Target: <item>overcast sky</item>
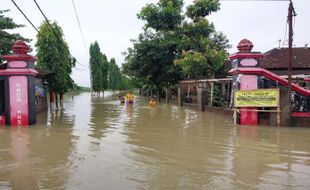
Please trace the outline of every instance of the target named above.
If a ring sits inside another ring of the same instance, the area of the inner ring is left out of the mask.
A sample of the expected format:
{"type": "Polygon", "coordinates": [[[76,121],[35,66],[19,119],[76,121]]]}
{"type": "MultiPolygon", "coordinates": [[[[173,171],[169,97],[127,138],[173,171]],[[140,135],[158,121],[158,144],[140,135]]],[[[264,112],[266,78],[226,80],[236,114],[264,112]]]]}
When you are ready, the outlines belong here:
{"type": "MultiPolygon", "coordinates": [[[[86,51],[79,30],[72,3],[72,0],[36,0],[50,21],[56,20],[63,29],[66,41],[69,45],[71,53],[82,65],[88,65],[89,58],[88,53],[88,46],[97,39],[102,51],[109,59],[114,57],[119,66],[123,63],[124,57],[121,53],[131,46],[130,39],[135,39],[142,30],[143,22],[137,19],[137,14],[145,4],[159,2],[156,0],[88,0],[74,0],[80,20],[86,43],[87,49],[86,51]]],[[[221,1],[221,10],[208,17],[214,24],[217,31],[222,31],[228,38],[232,47],[228,52],[232,53],[237,51],[236,46],[241,39],[247,38],[253,42],[254,46],[254,51],[259,51],[264,52],[279,46],[279,40],[282,39],[281,46],[287,48],[287,42],[283,44],[285,37],[287,38],[288,34],[285,35],[288,5],[288,1],[227,1],[221,1]]],[[[310,0],[293,0],[297,16],[295,19],[294,32],[294,45],[299,46],[303,46],[308,43],[310,46],[310,28],[309,24],[310,18],[310,0]]],[[[12,18],[17,23],[26,25],[26,27],[14,30],[25,37],[33,39],[31,46],[34,46],[36,39],[36,32],[13,4],[10,0],[1,0],[1,10],[6,9],[12,10],[7,15],[12,18]]],[[[15,0],[15,1],[37,28],[39,27],[44,18],[35,5],[34,0],[15,0]]],[[[73,79],[80,85],[85,86],[89,86],[89,72],[88,67],[77,64],[77,66],[73,71],[73,79]]],[[[191,4],[194,0],[185,0],[185,6],[191,4]]]]}

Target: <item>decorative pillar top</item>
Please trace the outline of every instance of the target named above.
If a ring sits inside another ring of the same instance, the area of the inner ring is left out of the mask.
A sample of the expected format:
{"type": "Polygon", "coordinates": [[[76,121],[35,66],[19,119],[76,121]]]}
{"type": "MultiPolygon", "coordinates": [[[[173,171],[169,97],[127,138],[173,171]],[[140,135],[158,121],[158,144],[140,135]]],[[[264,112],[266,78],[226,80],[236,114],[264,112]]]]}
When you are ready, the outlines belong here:
{"type": "Polygon", "coordinates": [[[29,52],[30,48],[24,41],[18,40],[12,45],[12,49],[14,54],[10,55],[6,55],[2,56],[0,56],[8,61],[35,61],[38,59],[34,56],[28,55],[27,53],[29,52]]]}
{"type": "Polygon", "coordinates": [[[237,47],[239,51],[240,52],[244,52],[246,53],[251,52],[251,51],[254,46],[251,41],[248,40],[248,39],[244,39],[240,41],[237,47]]]}
{"type": "Polygon", "coordinates": [[[20,54],[27,55],[27,53],[28,53],[30,49],[28,45],[23,41],[19,40],[18,40],[12,45],[12,49],[15,55],[16,54],[20,54]]]}
{"type": "Polygon", "coordinates": [[[259,52],[252,52],[252,49],[254,46],[250,40],[246,39],[242,39],[239,43],[237,47],[239,51],[238,52],[231,55],[229,57],[230,60],[239,59],[249,59],[253,58],[254,59],[258,59],[263,57],[263,54],[259,52]]]}

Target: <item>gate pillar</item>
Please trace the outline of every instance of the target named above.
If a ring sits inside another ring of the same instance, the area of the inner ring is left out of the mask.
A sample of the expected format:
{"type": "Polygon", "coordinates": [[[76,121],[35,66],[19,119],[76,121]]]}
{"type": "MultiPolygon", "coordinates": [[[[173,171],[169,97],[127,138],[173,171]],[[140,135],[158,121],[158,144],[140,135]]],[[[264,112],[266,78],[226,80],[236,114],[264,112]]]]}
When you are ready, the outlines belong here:
{"type": "MultiPolygon", "coordinates": [[[[251,52],[253,45],[249,40],[245,39],[244,39],[239,42],[237,48],[240,51],[229,56],[229,58],[231,62],[232,69],[245,68],[249,68],[258,67],[260,60],[263,56],[263,54],[259,52],[251,52]]],[[[233,76],[233,87],[232,91],[241,90],[254,90],[258,88],[258,77],[255,75],[248,75],[238,74],[233,76]]],[[[258,123],[258,113],[254,111],[240,111],[240,125],[257,125],[258,123]]],[[[251,110],[251,109],[255,110],[257,109],[252,107],[250,108],[245,108],[243,109],[251,110]]]]}
{"type": "Polygon", "coordinates": [[[35,77],[38,73],[35,69],[34,61],[36,61],[36,57],[27,54],[30,48],[25,42],[19,40],[12,46],[13,54],[11,55],[5,55],[1,57],[7,60],[7,65],[6,69],[0,70],[0,75],[4,80],[4,91],[5,96],[4,101],[5,106],[4,116],[5,124],[13,126],[27,126],[36,123],[36,116],[35,93],[35,77]]]}

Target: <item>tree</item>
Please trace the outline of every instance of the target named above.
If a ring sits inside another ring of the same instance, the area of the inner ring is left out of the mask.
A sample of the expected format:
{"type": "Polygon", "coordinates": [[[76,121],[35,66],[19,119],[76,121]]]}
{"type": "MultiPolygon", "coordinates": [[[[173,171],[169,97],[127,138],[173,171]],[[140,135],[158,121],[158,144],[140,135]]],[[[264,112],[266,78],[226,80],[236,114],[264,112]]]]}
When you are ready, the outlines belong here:
{"type": "Polygon", "coordinates": [[[159,92],[163,87],[170,86],[185,78],[213,78],[218,73],[222,72],[224,61],[227,57],[226,49],[229,47],[227,38],[221,33],[216,32],[214,25],[204,17],[218,10],[220,5],[218,0],[197,0],[187,8],[186,14],[182,15],[183,0],[159,0],[158,4],[148,4],[139,12],[138,17],[146,22],[144,30],[139,36],[137,40],[132,40],[134,46],[128,49],[123,67],[123,71],[130,77],[135,79],[147,89],[158,89],[159,92]]]}
{"type": "Polygon", "coordinates": [[[90,46],[90,65],[92,77],[92,87],[93,91],[98,92],[100,92],[101,88],[102,75],[101,62],[101,55],[100,48],[96,40],[93,45],[92,43],[90,46]]]}
{"type": "Polygon", "coordinates": [[[224,63],[227,58],[227,54],[226,49],[230,46],[225,36],[221,33],[216,32],[214,25],[208,21],[205,17],[216,11],[220,9],[220,5],[219,0],[198,0],[194,2],[194,4],[189,6],[186,13],[188,17],[192,19],[191,23],[185,21],[180,29],[181,41],[179,45],[179,50],[182,52],[180,57],[174,62],[181,67],[184,75],[188,78],[194,79],[205,78],[214,78],[217,73],[220,73],[223,68],[224,63]]]}
{"type": "MultiPolygon", "coordinates": [[[[10,11],[8,10],[0,10],[0,56],[10,54],[11,52],[11,47],[14,43],[14,42],[18,40],[22,40],[28,42],[30,42],[30,40],[22,37],[20,34],[15,33],[11,34],[12,33],[7,32],[7,30],[12,30],[17,28],[24,27],[24,25],[17,24],[12,20],[14,19],[5,16],[4,13],[6,13],[10,11]]],[[[0,57],[0,62],[1,64],[3,60],[0,57]]]]}
{"type": "Polygon", "coordinates": [[[90,47],[90,64],[92,76],[92,87],[93,91],[94,91],[100,95],[100,92],[105,90],[108,86],[108,73],[109,65],[108,61],[106,57],[101,51],[99,45],[97,41],[95,41],[90,47]]]}
{"type": "Polygon", "coordinates": [[[176,49],[178,41],[177,40],[175,31],[182,22],[183,18],[181,14],[182,10],[183,2],[182,0],[161,0],[156,4],[149,4],[144,7],[138,15],[138,17],[146,22],[144,32],[140,34],[137,40],[133,41],[133,48],[129,48],[127,52],[126,61],[123,67],[124,72],[131,77],[136,79],[149,88],[155,88],[160,89],[176,83],[181,78],[180,73],[180,67],[174,64],[173,62],[177,55],[176,49]]]}
{"type": "Polygon", "coordinates": [[[116,63],[114,58],[113,57],[110,61],[109,74],[109,88],[114,91],[117,90],[124,90],[126,88],[125,85],[124,77],[121,72],[119,68],[116,63]]]}
{"type": "Polygon", "coordinates": [[[156,4],[158,5],[152,4],[148,4],[144,7],[143,7],[141,11],[138,15],[138,19],[139,18],[143,20],[146,21],[146,28],[152,28],[157,31],[167,31],[175,29],[182,22],[183,18],[181,14],[183,4],[183,0],[158,0],[160,1],[156,4]]]}
{"type": "Polygon", "coordinates": [[[138,42],[134,43],[134,47],[128,51],[128,54],[126,58],[126,63],[123,68],[125,73],[130,76],[135,77],[139,80],[146,86],[153,88],[160,88],[169,86],[176,83],[180,77],[180,69],[177,65],[173,64],[176,54],[175,56],[176,45],[172,38],[169,39],[168,37],[163,38],[162,36],[155,34],[147,33],[147,32],[140,35],[138,42]]]}
{"type": "Polygon", "coordinates": [[[73,88],[74,82],[71,77],[72,69],[75,65],[76,59],[72,57],[69,51],[69,47],[63,38],[63,32],[60,26],[58,26],[56,22],[51,23],[51,27],[45,20],[41,25],[39,29],[39,33],[37,35],[37,41],[35,45],[37,48],[37,55],[38,59],[37,63],[37,67],[51,71],[54,75],[50,75],[47,79],[49,88],[51,95],[55,93],[56,97],[56,106],[58,106],[58,100],[57,95],[60,95],[60,100],[62,100],[63,94],[67,92],[73,88]]]}
{"type": "Polygon", "coordinates": [[[195,0],[193,5],[188,6],[187,9],[186,15],[193,20],[196,21],[201,18],[209,15],[213,12],[215,12],[219,10],[220,9],[220,5],[219,0],[195,0]]]}
{"type": "Polygon", "coordinates": [[[107,89],[109,84],[108,78],[109,72],[109,63],[107,58],[106,55],[105,55],[101,53],[101,62],[102,76],[101,87],[101,91],[103,91],[107,89]]]}

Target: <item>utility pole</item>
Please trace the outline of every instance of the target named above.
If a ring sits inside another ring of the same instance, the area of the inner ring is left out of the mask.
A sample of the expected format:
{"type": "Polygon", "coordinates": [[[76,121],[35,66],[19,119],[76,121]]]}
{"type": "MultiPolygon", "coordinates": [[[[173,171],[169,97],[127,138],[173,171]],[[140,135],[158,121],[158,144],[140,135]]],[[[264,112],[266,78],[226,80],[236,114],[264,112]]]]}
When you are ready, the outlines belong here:
{"type": "MultiPolygon", "coordinates": [[[[297,16],[296,15],[293,5],[292,0],[290,0],[288,11],[288,17],[289,33],[288,45],[289,47],[289,57],[288,74],[288,96],[289,110],[290,116],[291,118],[292,108],[292,103],[291,99],[292,93],[292,65],[293,59],[292,52],[293,34],[293,16],[297,16]]],[[[291,119],[290,120],[291,122],[291,119]]]]}

